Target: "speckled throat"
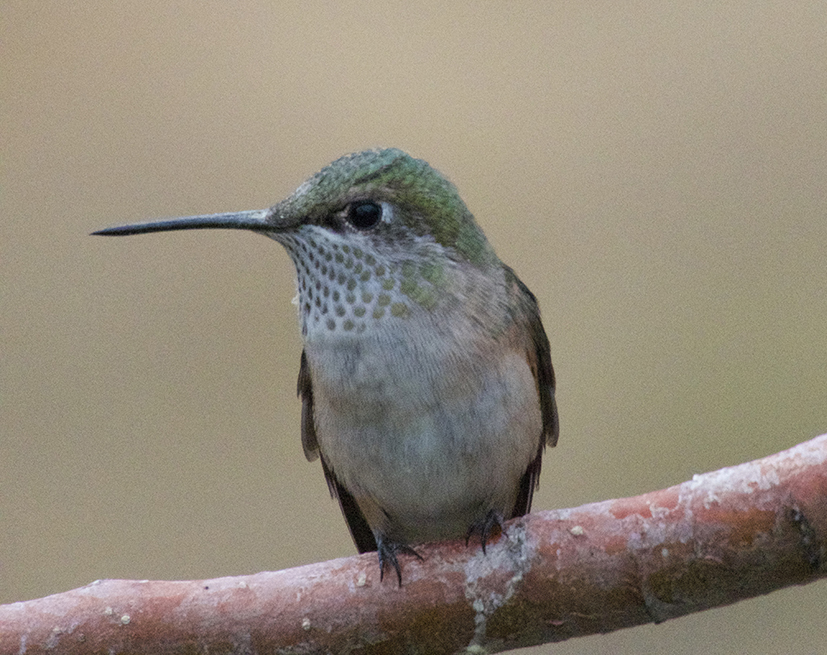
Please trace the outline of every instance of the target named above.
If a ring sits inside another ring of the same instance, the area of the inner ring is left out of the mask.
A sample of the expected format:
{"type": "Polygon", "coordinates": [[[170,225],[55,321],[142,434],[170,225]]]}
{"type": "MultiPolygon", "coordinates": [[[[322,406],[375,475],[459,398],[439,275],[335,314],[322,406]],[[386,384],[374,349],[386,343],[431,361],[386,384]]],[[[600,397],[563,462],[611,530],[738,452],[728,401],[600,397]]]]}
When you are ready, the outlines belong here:
{"type": "Polygon", "coordinates": [[[287,249],[295,266],[297,276],[298,304],[302,333],[305,337],[338,334],[360,334],[381,322],[407,318],[420,309],[428,310],[435,307],[446,280],[444,264],[431,262],[419,265],[412,259],[391,257],[367,250],[366,243],[353,242],[352,235],[341,235],[318,226],[306,225],[295,231],[270,234],[287,249]]]}

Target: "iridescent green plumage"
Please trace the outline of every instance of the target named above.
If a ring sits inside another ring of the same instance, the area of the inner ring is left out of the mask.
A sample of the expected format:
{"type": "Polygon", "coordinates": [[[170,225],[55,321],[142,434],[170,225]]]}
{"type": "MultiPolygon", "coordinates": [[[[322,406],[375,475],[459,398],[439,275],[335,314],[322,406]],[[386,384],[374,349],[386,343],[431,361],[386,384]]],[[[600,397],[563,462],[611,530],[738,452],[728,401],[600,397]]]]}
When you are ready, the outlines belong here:
{"type": "Polygon", "coordinates": [[[429,236],[442,245],[453,249],[468,262],[480,266],[492,263],[496,258],[484,235],[453,184],[426,162],[412,157],[400,150],[391,148],[368,150],[344,156],[325,167],[305,182],[290,196],[273,208],[274,214],[286,221],[299,216],[313,220],[340,210],[348,203],[364,198],[384,199],[398,207],[405,223],[419,236],[429,236]]]}

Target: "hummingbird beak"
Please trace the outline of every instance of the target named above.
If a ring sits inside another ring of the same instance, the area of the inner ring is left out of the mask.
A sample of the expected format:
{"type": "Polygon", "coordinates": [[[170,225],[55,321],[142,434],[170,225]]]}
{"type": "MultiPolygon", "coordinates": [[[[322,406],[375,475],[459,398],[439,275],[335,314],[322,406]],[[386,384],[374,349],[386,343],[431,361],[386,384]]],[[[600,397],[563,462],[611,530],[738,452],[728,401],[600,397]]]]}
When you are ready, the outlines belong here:
{"type": "Polygon", "coordinates": [[[166,231],[196,229],[240,229],[266,233],[278,231],[278,227],[267,221],[269,210],[264,209],[238,212],[193,216],[143,223],[132,224],[107,228],[93,232],[92,235],[113,236],[121,236],[166,231]]]}

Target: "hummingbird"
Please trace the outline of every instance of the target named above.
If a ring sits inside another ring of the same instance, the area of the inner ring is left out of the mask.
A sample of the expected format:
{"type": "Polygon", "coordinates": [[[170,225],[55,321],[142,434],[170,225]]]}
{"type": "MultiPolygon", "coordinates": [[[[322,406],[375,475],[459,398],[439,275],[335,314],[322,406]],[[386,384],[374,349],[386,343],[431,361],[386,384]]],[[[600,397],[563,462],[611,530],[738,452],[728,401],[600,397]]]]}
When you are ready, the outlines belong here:
{"type": "Polygon", "coordinates": [[[392,568],[401,587],[400,554],[421,558],[412,546],[426,542],[479,537],[483,553],[490,538],[503,530],[503,521],[529,513],[545,447],[556,445],[559,429],[550,347],[534,294],[496,254],[453,184],[426,162],[397,149],[373,149],[343,156],[317,172],[286,198],[268,209],[194,216],[106,228],[92,234],[114,236],[204,228],[243,229],[264,235],[283,245],[295,266],[299,322],[303,343],[297,385],[302,404],[301,441],[307,460],[319,459],[331,496],[337,500],[359,553],[377,551],[381,579],[392,568]]]}

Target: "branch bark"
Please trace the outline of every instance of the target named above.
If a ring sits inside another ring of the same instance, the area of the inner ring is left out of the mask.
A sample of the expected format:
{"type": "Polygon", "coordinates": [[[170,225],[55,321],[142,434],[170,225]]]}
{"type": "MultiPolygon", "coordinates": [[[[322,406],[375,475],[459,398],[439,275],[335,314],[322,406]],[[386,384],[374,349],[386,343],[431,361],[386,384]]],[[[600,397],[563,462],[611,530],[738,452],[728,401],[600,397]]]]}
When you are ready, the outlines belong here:
{"type": "Polygon", "coordinates": [[[128,653],[167,654],[200,652],[277,653],[413,653],[492,652],[662,621],[827,576],[827,434],[770,457],[694,477],[681,485],[631,498],[610,500],[573,509],[539,512],[508,523],[506,534],[483,555],[478,547],[452,542],[421,546],[424,563],[406,557],[402,589],[391,579],[381,584],[374,553],[279,571],[247,576],[183,582],[108,580],[40,599],[0,606],[0,655],[24,653],[128,653]]]}

